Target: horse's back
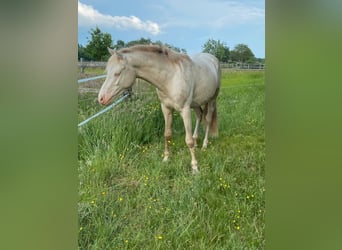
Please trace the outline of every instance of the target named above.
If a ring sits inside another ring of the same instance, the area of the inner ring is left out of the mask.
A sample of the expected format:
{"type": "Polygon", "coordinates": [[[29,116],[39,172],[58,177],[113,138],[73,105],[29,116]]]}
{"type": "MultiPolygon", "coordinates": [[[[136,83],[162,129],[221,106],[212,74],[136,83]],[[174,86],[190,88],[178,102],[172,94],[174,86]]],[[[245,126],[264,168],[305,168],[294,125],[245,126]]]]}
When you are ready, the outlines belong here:
{"type": "Polygon", "coordinates": [[[219,62],[217,58],[211,54],[207,53],[198,53],[191,57],[191,58],[195,64],[203,70],[206,70],[206,68],[210,69],[212,74],[217,74],[219,70],[219,62]]]}

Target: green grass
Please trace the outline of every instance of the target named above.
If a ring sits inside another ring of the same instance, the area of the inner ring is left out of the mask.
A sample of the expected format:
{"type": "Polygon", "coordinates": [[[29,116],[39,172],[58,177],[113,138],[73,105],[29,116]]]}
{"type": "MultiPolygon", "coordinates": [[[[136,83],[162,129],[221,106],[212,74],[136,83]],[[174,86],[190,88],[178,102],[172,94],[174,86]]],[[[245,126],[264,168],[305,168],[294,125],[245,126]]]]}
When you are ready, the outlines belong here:
{"type": "MultiPolygon", "coordinates": [[[[88,123],[79,129],[79,202],[78,206],[79,218],[79,249],[263,249],[265,244],[264,228],[265,196],[265,178],[264,91],[264,72],[244,72],[224,71],[222,75],[222,87],[218,100],[219,129],[220,137],[211,140],[207,150],[198,149],[196,153],[199,164],[200,174],[191,175],[190,154],[185,143],[183,124],[179,114],[174,114],[173,132],[170,161],[166,163],[162,163],[164,122],[159,101],[154,90],[146,94],[138,94],[101,116],[88,123]]],[[[96,94],[79,94],[79,122],[101,109],[96,102],[96,94]]],[[[199,138],[203,140],[203,127],[199,138]]]]}

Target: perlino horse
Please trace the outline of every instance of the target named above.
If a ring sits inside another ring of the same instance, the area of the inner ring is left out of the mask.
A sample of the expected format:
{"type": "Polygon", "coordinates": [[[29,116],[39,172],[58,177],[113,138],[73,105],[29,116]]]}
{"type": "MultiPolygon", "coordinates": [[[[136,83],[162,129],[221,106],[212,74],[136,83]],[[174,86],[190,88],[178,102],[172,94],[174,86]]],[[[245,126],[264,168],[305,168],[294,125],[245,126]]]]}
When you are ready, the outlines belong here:
{"type": "Polygon", "coordinates": [[[108,105],[112,99],[132,87],[137,77],[146,80],[157,88],[157,93],[160,100],[165,122],[165,148],[163,161],[167,161],[169,156],[169,145],[172,133],[171,127],[173,111],[179,111],[184,123],[186,136],[185,140],[191,154],[191,165],[194,173],[198,172],[198,164],[195,155],[195,147],[197,143],[198,133],[200,123],[203,115],[205,123],[205,135],[203,143],[203,148],[207,147],[209,134],[216,137],[218,134],[217,111],[216,102],[220,87],[221,71],[218,60],[213,55],[205,53],[200,53],[190,57],[184,54],[178,53],[166,47],[154,45],[139,45],[122,49],[118,51],[108,49],[111,54],[106,67],[107,75],[106,79],[99,92],[98,99],[99,103],[103,105],[108,105]],[[192,136],[191,113],[191,108],[195,109],[196,117],[196,123],[193,135],[192,136]]]}

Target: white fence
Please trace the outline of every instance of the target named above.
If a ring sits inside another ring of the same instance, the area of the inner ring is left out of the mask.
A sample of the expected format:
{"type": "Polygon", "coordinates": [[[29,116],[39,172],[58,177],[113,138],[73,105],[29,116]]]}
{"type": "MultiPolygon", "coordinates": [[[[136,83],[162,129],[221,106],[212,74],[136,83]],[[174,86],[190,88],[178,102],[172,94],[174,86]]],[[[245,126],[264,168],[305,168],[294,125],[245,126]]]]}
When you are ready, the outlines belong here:
{"type": "Polygon", "coordinates": [[[257,63],[252,64],[240,63],[221,63],[221,68],[224,69],[228,69],[245,70],[264,70],[265,68],[265,64],[257,63]]]}
{"type": "MultiPolygon", "coordinates": [[[[265,64],[257,63],[252,64],[240,63],[221,63],[221,68],[225,69],[242,70],[264,70],[265,68],[265,64]]],[[[88,62],[83,61],[79,61],[77,66],[81,68],[81,72],[84,73],[85,68],[89,68],[96,67],[105,68],[107,63],[107,62],[90,61],[88,62]]]]}
{"type": "Polygon", "coordinates": [[[89,68],[96,67],[105,68],[107,63],[108,62],[92,61],[84,61],[82,60],[78,62],[78,66],[81,70],[81,73],[84,73],[85,68],[89,68]]]}

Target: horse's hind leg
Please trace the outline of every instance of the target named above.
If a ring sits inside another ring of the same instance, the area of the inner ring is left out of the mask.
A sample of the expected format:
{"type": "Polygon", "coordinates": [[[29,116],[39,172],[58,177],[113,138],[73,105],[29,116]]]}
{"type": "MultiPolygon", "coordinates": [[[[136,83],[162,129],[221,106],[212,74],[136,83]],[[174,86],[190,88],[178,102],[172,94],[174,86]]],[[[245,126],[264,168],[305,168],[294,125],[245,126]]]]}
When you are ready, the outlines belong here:
{"type": "Polygon", "coordinates": [[[209,133],[212,128],[211,127],[214,121],[215,123],[216,121],[216,101],[214,100],[215,101],[210,101],[210,102],[206,104],[204,112],[205,125],[205,135],[202,148],[207,148],[208,142],[209,133]],[[214,120],[215,118],[215,122],[214,120]]]}
{"type": "Polygon", "coordinates": [[[164,156],[163,161],[165,162],[168,160],[170,152],[169,148],[172,135],[172,118],[173,110],[169,108],[165,107],[162,103],[162,111],[164,116],[165,124],[165,130],[164,134],[165,140],[165,145],[164,156]]]}
{"type": "Polygon", "coordinates": [[[196,114],[196,123],[193,135],[194,142],[194,146],[197,147],[198,132],[200,124],[202,117],[203,112],[201,107],[195,107],[197,108],[193,108],[196,114]]]}

